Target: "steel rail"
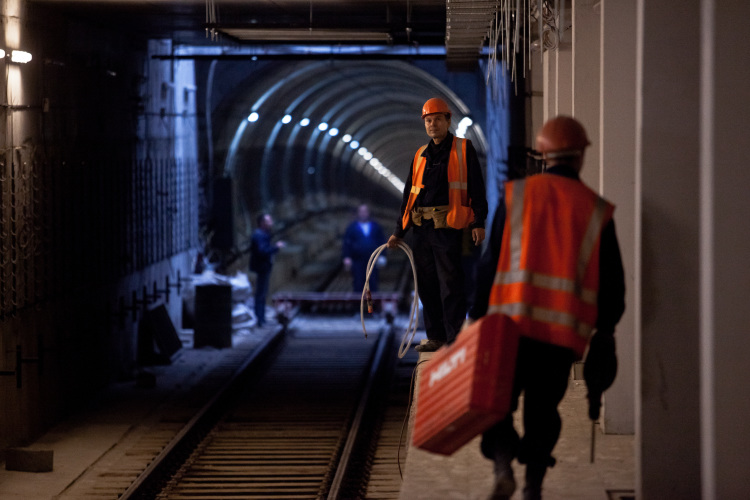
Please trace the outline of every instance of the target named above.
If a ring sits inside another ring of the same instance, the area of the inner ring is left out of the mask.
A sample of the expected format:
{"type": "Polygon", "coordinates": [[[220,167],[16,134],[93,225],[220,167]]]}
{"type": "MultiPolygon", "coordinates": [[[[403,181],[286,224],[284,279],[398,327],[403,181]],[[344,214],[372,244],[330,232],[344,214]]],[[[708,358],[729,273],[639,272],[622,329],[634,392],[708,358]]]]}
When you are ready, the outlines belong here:
{"type": "MultiPolygon", "coordinates": [[[[176,461],[183,462],[178,457],[186,453],[184,449],[188,442],[200,442],[200,436],[204,435],[215,423],[221,415],[221,409],[229,398],[231,393],[239,384],[253,365],[263,359],[283,338],[285,334],[285,329],[281,329],[274,335],[270,336],[262,342],[228,381],[187,423],[119,498],[123,500],[149,499],[153,497],[153,491],[159,488],[158,482],[167,475],[172,476],[167,471],[176,461]]],[[[187,453],[192,452],[192,446],[187,453]]]]}
{"type": "MultiPolygon", "coordinates": [[[[356,481],[351,481],[344,475],[351,456],[355,460],[364,455],[370,443],[372,413],[368,413],[362,395],[366,387],[380,387],[377,367],[386,356],[388,331],[381,329],[376,345],[364,343],[347,335],[345,345],[338,340],[341,333],[332,333],[327,342],[320,343],[315,337],[327,331],[332,326],[323,321],[324,329],[304,328],[301,337],[293,334],[285,343],[285,348],[258,380],[246,387],[244,393],[195,447],[194,450],[154,498],[164,499],[253,498],[311,498],[326,499],[336,476],[342,490],[362,489],[364,475],[357,472],[356,481]],[[359,431],[363,431],[363,438],[358,438],[359,431]]],[[[354,498],[339,492],[337,498],[354,498]]]]}
{"type": "Polygon", "coordinates": [[[365,414],[370,402],[370,399],[373,388],[384,364],[386,348],[391,345],[393,334],[393,328],[388,328],[386,332],[381,332],[365,386],[361,395],[355,416],[351,425],[334,478],[331,484],[327,498],[329,500],[339,500],[345,476],[347,472],[349,464],[351,458],[361,431],[361,427],[365,414]]]}

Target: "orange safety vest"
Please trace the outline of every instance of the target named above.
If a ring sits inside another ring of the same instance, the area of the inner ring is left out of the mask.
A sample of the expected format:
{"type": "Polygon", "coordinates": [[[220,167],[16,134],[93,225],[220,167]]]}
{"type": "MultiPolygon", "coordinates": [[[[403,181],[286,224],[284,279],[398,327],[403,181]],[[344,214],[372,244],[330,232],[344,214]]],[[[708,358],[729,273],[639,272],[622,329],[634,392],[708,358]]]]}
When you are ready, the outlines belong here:
{"type": "Polygon", "coordinates": [[[522,335],[544,342],[569,348],[582,358],[597,318],[597,303],[599,283],[599,249],[602,230],[612,217],[615,207],[579,181],[551,174],[540,174],[506,184],[506,204],[507,212],[499,261],[489,302],[488,313],[501,313],[510,316],[518,325],[522,335]]]}
{"type": "MultiPolygon", "coordinates": [[[[449,210],[446,221],[451,228],[464,229],[474,220],[474,214],[469,205],[467,186],[466,140],[454,136],[449,158],[447,175],[449,184],[449,210]]],[[[426,159],[422,154],[428,145],[424,145],[417,152],[414,159],[412,173],[412,184],[406,208],[402,216],[402,228],[406,229],[411,222],[411,211],[418,195],[424,187],[422,181],[426,159]]]]}

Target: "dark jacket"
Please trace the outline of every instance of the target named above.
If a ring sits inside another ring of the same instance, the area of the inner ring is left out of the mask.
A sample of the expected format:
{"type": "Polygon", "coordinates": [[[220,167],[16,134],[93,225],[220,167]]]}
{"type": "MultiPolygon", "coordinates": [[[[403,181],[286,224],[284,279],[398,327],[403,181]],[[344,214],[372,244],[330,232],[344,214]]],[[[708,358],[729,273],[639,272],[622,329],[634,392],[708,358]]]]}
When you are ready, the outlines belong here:
{"type": "MultiPolygon", "coordinates": [[[[453,141],[453,134],[449,134],[437,145],[431,140],[422,155],[426,158],[425,168],[422,181],[425,187],[420,192],[415,202],[414,207],[427,207],[449,205],[449,190],[447,173],[450,151],[453,141]]],[[[476,151],[471,142],[467,140],[466,151],[467,177],[467,189],[471,207],[474,213],[474,221],[470,224],[470,228],[484,228],[484,224],[487,217],[488,209],[484,180],[476,151]]],[[[402,217],[407,205],[412,185],[414,161],[413,160],[406,178],[402,202],[396,229],[393,234],[402,239],[407,231],[402,228],[402,217]]]]}
{"type": "Polygon", "coordinates": [[[273,264],[273,255],[279,251],[279,248],[271,243],[271,234],[260,228],[253,231],[251,240],[250,261],[249,269],[257,273],[270,272],[273,264]]]}
{"type": "Polygon", "coordinates": [[[342,258],[350,258],[356,261],[362,261],[366,264],[372,254],[376,249],[387,241],[380,225],[374,221],[370,221],[370,230],[369,235],[365,235],[362,230],[358,221],[353,221],[347,228],[344,235],[342,247],[342,258]]]}
{"type": "MultiPolygon", "coordinates": [[[[614,333],[615,327],[621,318],[625,308],[625,289],[624,272],[613,219],[603,229],[601,236],[598,302],[598,311],[596,329],[601,332],[614,333]]],[[[501,248],[507,208],[504,201],[501,201],[496,210],[486,247],[478,263],[475,301],[469,314],[471,318],[477,319],[485,315],[488,307],[489,297],[496,271],[501,248]]],[[[565,166],[555,166],[548,169],[544,175],[559,175],[578,180],[579,176],[573,168],[565,166]]]]}

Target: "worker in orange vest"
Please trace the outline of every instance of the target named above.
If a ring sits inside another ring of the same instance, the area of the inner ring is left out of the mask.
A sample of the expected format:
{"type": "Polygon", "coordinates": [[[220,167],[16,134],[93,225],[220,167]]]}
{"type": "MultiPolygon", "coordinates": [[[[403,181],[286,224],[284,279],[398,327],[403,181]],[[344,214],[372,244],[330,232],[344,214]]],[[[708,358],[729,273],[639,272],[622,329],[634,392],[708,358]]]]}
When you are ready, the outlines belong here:
{"type": "Polygon", "coordinates": [[[423,106],[422,117],[430,142],[417,150],[405,183],[399,220],[396,228],[388,242],[388,248],[396,248],[411,227],[414,232],[413,252],[417,272],[418,294],[422,302],[427,342],[416,347],[419,352],[431,352],[454,340],[466,318],[467,304],[462,261],[463,231],[470,228],[473,244],[480,245],[485,238],[484,224],[488,211],[484,181],[476,152],[470,140],[456,137],[448,131],[451,124],[451,112],[447,103],[439,98],[430,98],[423,106]]]}
{"type": "Polygon", "coordinates": [[[591,419],[598,420],[601,394],[613,382],[616,370],[614,330],[624,311],[624,274],[613,218],[614,207],[579,180],[584,152],[589,143],[584,127],[572,117],[559,116],[546,122],[537,135],[537,146],[546,166],[544,173],[506,183],[505,200],[496,211],[488,244],[479,264],[478,277],[491,276],[478,284],[477,298],[469,316],[476,319],[486,314],[504,314],[513,319],[520,333],[513,388],[512,413],[483,434],[481,449],[484,456],[495,462],[495,484],[490,500],[510,499],[516,488],[511,462],[515,458],[526,466],[523,500],[541,499],[543,477],[555,461],[551,454],[560,434],[561,420],[557,408],[566,391],[573,361],[582,359],[588,347],[584,372],[589,394],[591,419]],[[518,408],[518,397],[524,392],[524,435],[520,438],[513,425],[513,412],[518,408]]]}

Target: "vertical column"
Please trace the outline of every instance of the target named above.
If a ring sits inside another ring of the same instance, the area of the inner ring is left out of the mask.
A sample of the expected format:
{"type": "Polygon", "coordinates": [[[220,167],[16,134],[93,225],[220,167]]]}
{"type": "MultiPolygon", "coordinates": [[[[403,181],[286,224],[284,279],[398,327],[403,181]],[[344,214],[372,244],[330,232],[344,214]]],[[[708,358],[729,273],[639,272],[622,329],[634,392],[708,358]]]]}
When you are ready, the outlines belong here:
{"type": "MultiPolygon", "coordinates": [[[[568,27],[571,23],[570,18],[570,7],[558,13],[558,25],[561,32],[557,36],[563,39],[558,42],[558,47],[553,53],[555,57],[553,62],[556,66],[555,72],[556,80],[556,91],[557,95],[556,102],[555,115],[573,115],[573,71],[572,54],[571,31],[568,27]],[[561,12],[566,17],[562,18],[561,12]]],[[[566,3],[570,0],[562,0],[566,3]]]]}
{"type": "Polygon", "coordinates": [[[529,83],[531,92],[531,98],[527,100],[527,118],[526,122],[527,128],[527,147],[535,148],[536,133],[542,126],[546,117],[545,108],[546,96],[544,92],[545,82],[543,77],[544,73],[542,60],[537,53],[533,53],[529,63],[530,67],[530,78],[526,78],[529,83]]]}
{"type": "Polygon", "coordinates": [[[750,434],[747,430],[747,417],[750,413],[750,380],[746,374],[750,354],[750,336],[747,332],[750,316],[747,300],[750,290],[750,268],[747,264],[750,247],[747,216],[750,211],[750,198],[746,195],[750,182],[750,150],[747,143],[747,122],[750,109],[750,45],[741,21],[750,17],[750,4],[746,2],[724,2],[717,0],[703,0],[700,18],[702,25],[700,58],[702,63],[701,122],[701,201],[700,205],[701,261],[701,345],[702,499],[709,500],[747,497],[750,486],[747,465],[750,461],[750,434]]]}
{"type": "Polygon", "coordinates": [[[699,242],[699,146],[701,119],[699,109],[700,87],[700,3],[674,0],[637,0],[638,89],[636,115],[637,132],[636,188],[640,190],[636,206],[640,251],[640,269],[636,269],[636,290],[640,290],[639,335],[636,339],[639,361],[636,373],[636,383],[639,393],[636,411],[636,494],[638,499],[699,498],[701,492],[699,397],[699,242]]]}
{"type": "Polygon", "coordinates": [[[557,98],[555,53],[549,50],[545,50],[542,55],[543,83],[543,113],[544,117],[543,122],[557,114],[557,98]]]}
{"type": "Polygon", "coordinates": [[[595,3],[591,0],[574,0],[571,11],[573,30],[568,36],[572,44],[572,94],[571,113],[585,126],[591,145],[587,149],[581,174],[583,181],[597,191],[601,191],[600,180],[601,176],[599,124],[600,94],[600,38],[601,16],[600,2],[595,3]]]}
{"type": "Polygon", "coordinates": [[[636,260],[635,227],[635,190],[636,126],[635,119],[636,105],[636,49],[633,41],[636,35],[636,7],[633,3],[605,0],[601,5],[601,150],[601,174],[599,178],[602,194],[616,205],[615,222],[626,278],[626,310],[616,330],[618,361],[618,373],[615,383],[605,394],[604,426],[607,433],[634,434],[635,362],[635,319],[640,307],[635,298],[635,264],[636,260]]]}
{"type": "MultiPolygon", "coordinates": [[[[0,26],[0,37],[3,41],[5,50],[8,50],[13,39],[13,29],[12,25],[13,21],[13,16],[19,16],[4,0],[0,5],[0,15],[2,16],[0,26]]],[[[13,112],[4,106],[0,110],[0,147],[4,151],[10,148],[13,145],[7,143],[8,121],[13,112]]],[[[2,78],[0,81],[0,104],[8,104],[8,78],[2,78]]],[[[6,60],[0,60],[0,65],[4,74],[8,69],[6,60]]]]}

